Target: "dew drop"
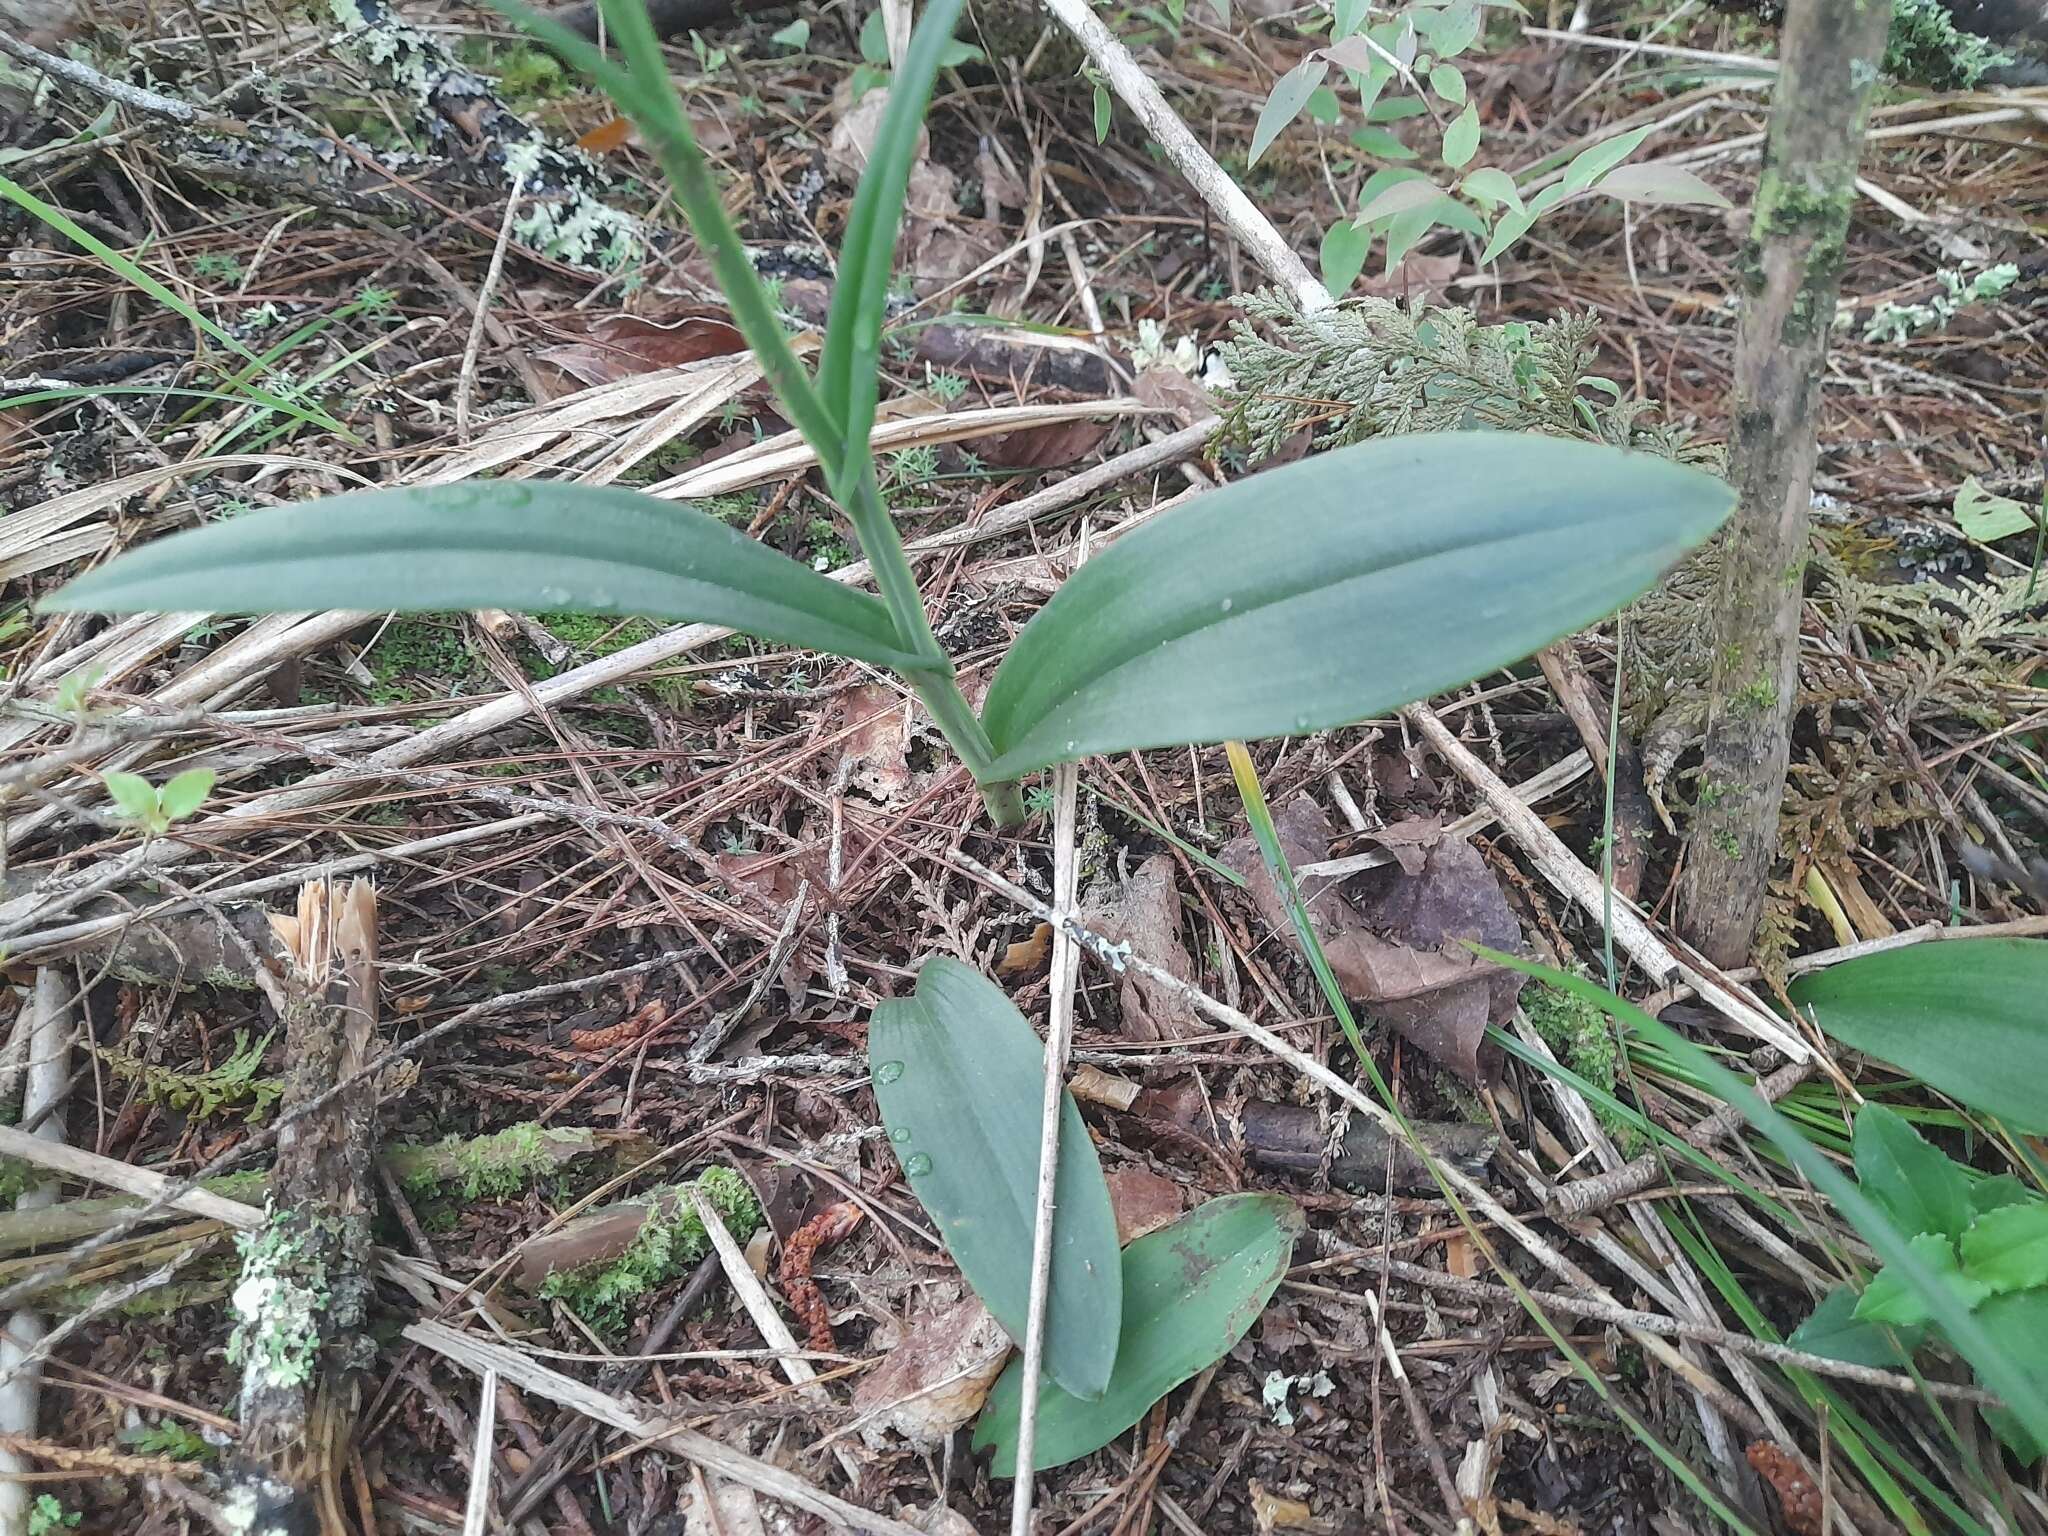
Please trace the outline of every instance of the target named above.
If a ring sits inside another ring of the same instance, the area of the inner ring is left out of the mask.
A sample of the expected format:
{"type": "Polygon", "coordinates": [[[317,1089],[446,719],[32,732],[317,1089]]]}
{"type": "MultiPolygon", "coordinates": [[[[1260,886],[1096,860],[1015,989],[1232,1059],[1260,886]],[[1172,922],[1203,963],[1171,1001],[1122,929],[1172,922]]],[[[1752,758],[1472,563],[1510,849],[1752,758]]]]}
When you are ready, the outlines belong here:
{"type": "Polygon", "coordinates": [[[913,1132],[908,1127],[899,1127],[891,1129],[889,1134],[892,1141],[898,1144],[907,1143],[913,1139],[913,1132]]]}
{"type": "Polygon", "coordinates": [[[874,1068],[872,1076],[875,1082],[884,1085],[891,1084],[901,1079],[904,1073],[904,1063],[900,1061],[885,1061],[874,1068]]]}
{"type": "Polygon", "coordinates": [[[926,1154],[919,1152],[911,1154],[903,1163],[904,1172],[913,1179],[930,1173],[932,1168],[932,1159],[926,1154]]]}
{"type": "Polygon", "coordinates": [[[1077,750],[1077,741],[1070,739],[1065,742],[1064,750],[1070,753],[1077,750]]]}
{"type": "Polygon", "coordinates": [[[1234,606],[1234,599],[1225,596],[1220,602],[1218,606],[1221,613],[1227,614],[1231,612],[1234,606]]]}
{"type": "Polygon", "coordinates": [[[1306,714],[1298,714],[1295,718],[1295,728],[1299,731],[1306,731],[1310,729],[1312,719],[1306,714]]]}

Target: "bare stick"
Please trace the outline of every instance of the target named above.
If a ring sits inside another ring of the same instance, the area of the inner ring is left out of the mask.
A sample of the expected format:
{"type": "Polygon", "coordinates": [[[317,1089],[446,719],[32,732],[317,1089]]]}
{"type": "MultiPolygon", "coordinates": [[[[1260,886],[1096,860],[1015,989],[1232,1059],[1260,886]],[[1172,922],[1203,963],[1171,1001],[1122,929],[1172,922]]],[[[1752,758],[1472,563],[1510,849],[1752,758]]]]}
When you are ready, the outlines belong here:
{"type": "Polygon", "coordinates": [[[1746,962],[1780,850],[1780,820],[1798,692],[1803,594],[1822,384],[1862,136],[1891,12],[1852,0],[1809,0],[1785,11],[1765,161],[1756,193],[1750,238],[1740,270],[1750,273],[1738,328],[1730,464],[1739,504],[1721,543],[1720,585],[1713,612],[1712,674],[1701,786],[1678,896],[1681,930],[1716,965],[1746,962]]]}
{"type": "MultiPolygon", "coordinates": [[[[29,1039],[29,1063],[23,1109],[24,1121],[41,1123],[34,1136],[12,1131],[23,1139],[50,1148],[65,1147],[64,1117],[57,1112],[70,1089],[70,1057],[76,1028],[76,1000],[71,979],[60,967],[43,967],[37,974],[32,1003],[33,1025],[29,1039]]],[[[25,1307],[8,1316],[0,1340],[0,1368],[9,1378],[0,1391],[0,1432],[30,1436],[37,1434],[42,1371],[33,1361],[46,1326],[42,1312],[25,1307]]],[[[28,1465],[12,1451],[0,1452],[0,1536],[21,1536],[26,1531],[31,1499],[29,1485],[18,1476],[28,1465]]],[[[57,1200],[56,1184],[47,1182],[21,1194],[16,1208],[48,1207],[57,1200]]]]}
{"type": "MultiPolygon", "coordinates": [[[[1057,1168],[1064,1093],[1064,1070],[1071,1045],[1079,954],[1073,935],[1062,925],[1053,930],[1049,1029],[1044,1061],[1040,1155],[1034,1207],[1033,1251],[1027,1317],[1011,1523],[1011,1536],[1030,1536],[1033,1499],[1036,1416],[1044,1351],[1045,1317],[1049,1295],[1057,1168]]],[[[1074,908],[1076,876],[1075,840],[1077,769],[1070,763],[1055,768],[1054,902],[1064,911],[1074,908]]]]}

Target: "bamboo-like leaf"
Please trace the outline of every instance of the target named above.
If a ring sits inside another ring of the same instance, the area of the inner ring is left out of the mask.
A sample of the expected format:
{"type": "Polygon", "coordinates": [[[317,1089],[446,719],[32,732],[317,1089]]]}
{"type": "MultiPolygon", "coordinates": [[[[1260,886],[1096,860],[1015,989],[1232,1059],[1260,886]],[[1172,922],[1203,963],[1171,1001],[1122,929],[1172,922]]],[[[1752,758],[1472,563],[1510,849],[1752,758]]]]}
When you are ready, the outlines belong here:
{"type": "MultiPolygon", "coordinates": [[[[1016,1340],[1023,1340],[1027,1321],[1039,1150],[1043,1047],[1006,993],[968,966],[936,956],[922,966],[913,998],[888,1001],[875,1008],[868,1033],[870,1072],[882,1118],[912,1190],[933,1218],[962,1273],[992,1314],[1016,1340]]],[[[1055,1188],[1056,1210],[1045,1350],[1046,1374],[1076,1399],[1101,1397],[1116,1355],[1123,1296],[1115,1220],[1094,1145],[1071,1097],[1064,1095],[1055,1188]]]]}
{"type": "Polygon", "coordinates": [[[1605,616],[1636,595],[1722,523],[1734,493],[1711,475],[1610,447],[1511,433],[1443,433],[1370,441],[1240,480],[1131,533],[1082,566],[1019,636],[989,690],[983,721],[997,753],[990,776],[1007,778],[1094,753],[1299,733],[1334,727],[1467,681],[1605,616]]]}
{"type": "MultiPolygon", "coordinates": [[[[1239,1194],[1210,1200],[1171,1226],[1135,1241],[1123,1254],[1123,1328],[1106,1392],[1096,1401],[1082,1401],[1051,1385],[1041,1386],[1033,1462],[1039,1471],[1093,1452],[1136,1424],[1157,1400],[1223,1356],[1255,1322],[1287,1270],[1295,1240],[1305,1228],[1301,1211],[1290,1199],[1274,1194],[1239,1194]]],[[[1023,1375],[1021,1358],[1013,1358],[991,1393],[976,1430],[974,1447],[996,1451],[991,1471],[998,1477],[1015,1477],[1023,1375]]]]}
{"type": "Polygon", "coordinates": [[[2043,999],[2048,997],[2048,942],[2021,938],[1920,944],[1861,957],[1796,980],[1789,988],[1793,1001],[1833,1039],[1903,1069],[1976,1110],[1995,1115],[2021,1131],[2048,1132],[2048,1031],[2043,1028],[2043,999]]]}
{"type": "Polygon", "coordinates": [[[835,583],[693,508],[618,489],[565,484],[497,481],[355,493],[247,515],[151,542],[68,584],[41,605],[53,610],[267,612],[337,609],[418,612],[492,607],[710,621],[771,639],[903,669],[919,663],[897,646],[887,611],[873,598],[835,583]]]}
{"type": "Polygon", "coordinates": [[[964,0],[931,0],[914,31],[902,65],[892,79],[882,121],[858,189],[842,243],[832,306],[819,365],[818,394],[825,411],[838,427],[850,454],[864,459],[877,401],[881,342],[896,241],[925,112],[939,70],[947,54],[964,0]]]}

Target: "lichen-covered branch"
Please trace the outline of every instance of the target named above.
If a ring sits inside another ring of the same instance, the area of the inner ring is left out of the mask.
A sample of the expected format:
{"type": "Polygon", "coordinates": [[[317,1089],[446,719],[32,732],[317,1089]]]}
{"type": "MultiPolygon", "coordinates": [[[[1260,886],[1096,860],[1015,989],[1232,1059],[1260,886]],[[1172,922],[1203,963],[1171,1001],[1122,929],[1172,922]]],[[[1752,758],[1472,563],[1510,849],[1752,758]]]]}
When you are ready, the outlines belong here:
{"type": "MultiPolygon", "coordinates": [[[[278,1139],[270,1213],[263,1227],[242,1236],[243,1266],[232,1300],[235,1328],[228,1354],[242,1369],[239,1411],[243,1435],[225,1500],[230,1516],[249,1533],[342,1528],[339,1475],[358,1404],[359,1380],[375,1350],[366,1328],[371,1290],[372,1159],[375,1116],[374,1090],[367,1083],[286,1129],[278,1139]]],[[[288,1114],[360,1071],[373,1054],[376,997],[375,904],[369,883],[359,880],[345,888],[319,881],[302,889],[296,917],[273,919],[290,963],[283,1019],[286,1047],[284,1107],[288,1114]]]]}
{"type": "Polygon", "coordinates": [[[1738,337],[1729,470],[1740,496],[1735,517],[1723,540],[1705,757],[1680,898],[1680,919],[1689,938],[1716,964],[1739,965],[1748,956],[1778,848],[1778,812],[1785,788],[1798,679],[1798,653],[1822,371],[1833,320],[1863,129],[1889,22],[1889,8],[1875,0],[1806,0],[1786,13],[1768,143],[1741,268],[1745,294],[1738,337]]]}

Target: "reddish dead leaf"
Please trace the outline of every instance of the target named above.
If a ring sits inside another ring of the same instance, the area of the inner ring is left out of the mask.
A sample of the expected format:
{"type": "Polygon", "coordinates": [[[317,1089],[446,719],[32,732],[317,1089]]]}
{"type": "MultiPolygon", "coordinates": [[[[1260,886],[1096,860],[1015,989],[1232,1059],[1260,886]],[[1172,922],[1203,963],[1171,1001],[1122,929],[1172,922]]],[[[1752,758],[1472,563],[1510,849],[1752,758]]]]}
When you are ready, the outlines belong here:
{"type": "Polygon", "coordinates": [[[1410,253],[1389,274],[1369,273],[1362,276],[1353,291],[1377,297],[1407,299],[1413,301],[1442,295],[1452,279],[1460,275],[1464,265],[1463,258],[1452,255],[1429,255],[1410,253]]]}
{"type": "MultiPolygon", "coordinates": [[[[1125,882],[1106,877],[1092,884],[1084,896],[1081,918],[1085,927],[1116,943],[1128,943],[1133,951],[1180,981],[1193,982],[1195,967],[1183,943],[1175,862],[1164,850],[1147,858],[1125,882]]],[[[1126,969],[1119,992],[1122,1031],[1128,1039],[1147,1041],[1181,1038],[1197,1031],[1188,1005],[1169,985],[1126,969]]]]}
{"type": "Polygon", "coordinates": [[[1822,1536],[1824,1505],[1820,1490],[1797,1460],[1779,1446],[1767,1440],[1757,1440],[1746,1449],[1747,1459],[1760,1476],[1771,1485],[1779,1498],[1786,1527],[1795,1536],[1822,1536]]]}
{"type": "Polygon", "coordinates": [[[579,137],[576,142],[578,147],[588,153],[599,155],[610,154],[637,140],[637,135],[629,118],[614,117],[579,137]]]}
{"type": "Polygon", "coordinates": [[[862,1421],[862,1436],[879,1448],[891,1431],[920,1446],[937,1444],[976,1416],[1011,1352],[1011,1339],[976,1297],[969,1296],[947,1309],[921,1318],[855,1391],[853,1404],[862,1421]]]}
{"type": "Polygon", "coordinates": [[[1157,365],[1138,373],[1133,388],[1134,397],[1145,404],[1169,411],[1185,426],[1218,414],[1215,400],[1198,380],[1176,368],[1157,365]]]}
{"type": "Polygon", "coordinates": [[[1179,1219],[1184,1208],[1180,1186],[1170,1179],[1142,1168],[1129,1167],[1108,1172],[1105,1176],[1117,1225],[1120,1245],[1127,1245],[1139,1238],[1168,1226],[1179,1219]]]}
{"type": "Polygon", "coordinates": [[[1375,831],[1364,834],[1365,840],[1378,844],[1391,853],[1404,873],[1413,876],[1421,874],[1426,862],[1428,849],[1443,837],[1441,821],[1434,817],[1411,817],[1375,831]]]}
{"type": "Polygon", "coordinates": [[[1479,1273],[1479,1253],[1468,1235],[1461,1231],[1446,1237],[1444,1245],[1446,1267],[1449,1273],[1461,1279],[1474,1279],[1479,1273]]]}
{"type": "Polygon", "coordinates": [[[812,1278],[812,1267],[818,1250],[847,1236],[859,1225],[865,1213],[856,1202],[846,1201],[835,1203],[803,1225],[785,1242],[777,1277],[786,1300],[806,1325],[810,1349],[827,1353],[835,1348],[828,1305],[812,1278]]]}
{"type": "Polygon", "coordinates": [[[570,336],[564,343],[539,350],[535,358],[556,368],[584,385],[597,385],[743,351],[746,345],[738,330],[716,311],[678,312],[662,319],[619,313],[597,315],[578,327],[557,324],[552,329],[570,336]]]}
{"type": "Polygon", "coordinates": [[[976,445],[976,452],[983,462],[995,468],[1026,471],[1047,470],[1069,466],[1095,452],[1108,434],[1110,424],[1080,418],[1021,428],[985,438],[976,445]]]}
{"type": "Polygon", "coordinates": [[[577,1051],[589,1053],[605,1053],[638,1039],[667,1020],[668,1005],[658,999],[646,1003],[621,1022],[602,1029],[572,1029],[569,1035],[570,1045],[577,1051]]]}
{"type": "Polygon", "coordinates": [[[996,966],[997,974],[1006,976],[1035,971],[1046,963],[1049,954],[1052,929],[1050,924],[1040,922],[1027,938],[1009,944],[996,966]]]}

